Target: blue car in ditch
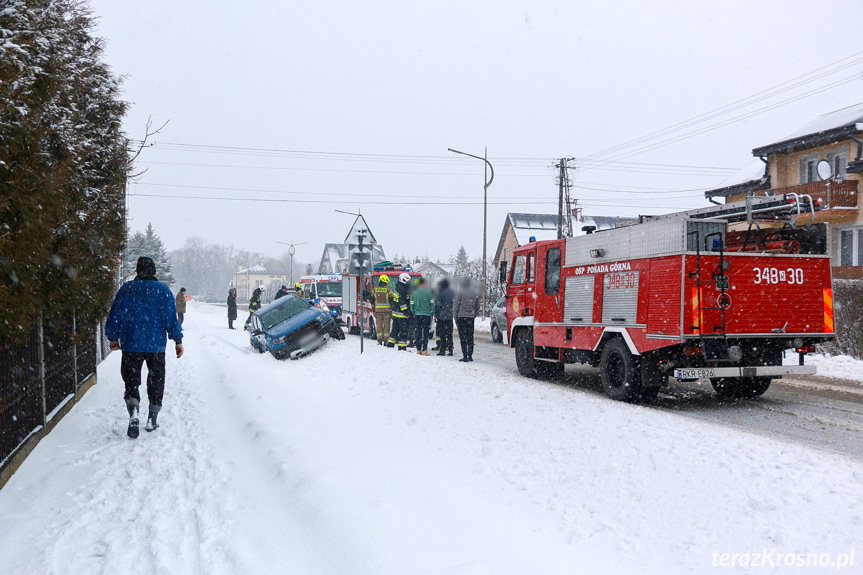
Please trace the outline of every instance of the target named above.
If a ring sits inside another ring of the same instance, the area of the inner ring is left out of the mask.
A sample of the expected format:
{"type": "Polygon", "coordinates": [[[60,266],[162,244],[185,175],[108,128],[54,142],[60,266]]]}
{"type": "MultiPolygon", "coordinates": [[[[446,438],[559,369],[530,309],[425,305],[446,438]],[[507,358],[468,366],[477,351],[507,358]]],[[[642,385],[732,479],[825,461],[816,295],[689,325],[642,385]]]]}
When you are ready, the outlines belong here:
{"type": "Polygon", "coordinates": [[[292,295],[287,295],[276,300],[256,311],[252,316],[249,331],[251,345],[261,353],[269,352],[278,359],[297,359],[311,353],[325,344],[331,339],[343,340],[345,336],[332,314],[313,306],[303,299],[292,295]]]}

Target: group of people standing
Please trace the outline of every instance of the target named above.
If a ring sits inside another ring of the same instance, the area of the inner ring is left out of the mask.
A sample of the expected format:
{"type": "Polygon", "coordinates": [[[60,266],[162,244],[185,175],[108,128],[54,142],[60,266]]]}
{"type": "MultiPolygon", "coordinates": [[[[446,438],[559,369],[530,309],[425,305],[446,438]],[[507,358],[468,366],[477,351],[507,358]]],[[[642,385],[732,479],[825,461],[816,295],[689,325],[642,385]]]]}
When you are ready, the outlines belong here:
{"type": "Polygon", "coordinates": [[[458,361],[467,362],[473,361],[474,335],[474,322],[479,306],[479,296],[468,279],[464,280],[458,292],[453,291],[447,278],[441,280],[435,293],[430,289],[427,279],[420,277],[413,278],[407,273],[401,273],[394,289],[390,288],[390,277],[385,274],[378,276],[378,282],[372,291],[371,298],[374,308],[376,333],[378,344],[405,350],[414,345],[418,355],[428,356],[428,342],[432,318],[434,318],[437,344],[431,351],[438,351],[437,355],[453,355],[453,319],[457,322],[463,358],[458,361]]]}

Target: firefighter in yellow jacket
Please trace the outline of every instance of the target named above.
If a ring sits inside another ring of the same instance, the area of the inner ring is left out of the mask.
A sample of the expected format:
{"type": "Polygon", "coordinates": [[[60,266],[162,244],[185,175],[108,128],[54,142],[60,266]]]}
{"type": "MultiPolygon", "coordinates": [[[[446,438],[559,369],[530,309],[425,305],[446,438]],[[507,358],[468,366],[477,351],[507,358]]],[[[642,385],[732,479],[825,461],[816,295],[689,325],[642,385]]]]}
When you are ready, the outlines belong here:
{"type": "Polygon", "coordinates": [[[411,314],[410,307],[410,300],[409,283],[412,277],[407,273],[403,273],[399,275],[398,284],[391,297],[392,328],[387,343],[387,347],[395,347],[397,343],[399,350],[406,350],[408,342],[408,320],[411,314]]]}
{"type": "Polygon", "coordinates": [[[374,309],[376,332],[376,336],[378,345],[385,345],[390,334],[391,312],[391,305],[390,298],[392,293],[389,286],[389,277],[384,274],[379,276],[378,285],[374,287],[373,291],[374,309]]]}

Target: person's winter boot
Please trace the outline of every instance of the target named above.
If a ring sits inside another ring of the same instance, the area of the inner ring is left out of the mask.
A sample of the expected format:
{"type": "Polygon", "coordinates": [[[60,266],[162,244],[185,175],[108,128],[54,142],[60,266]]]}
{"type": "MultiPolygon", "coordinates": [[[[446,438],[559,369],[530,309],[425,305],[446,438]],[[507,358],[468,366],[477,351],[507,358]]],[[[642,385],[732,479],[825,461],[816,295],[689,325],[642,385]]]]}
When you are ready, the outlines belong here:
{"type": "Polygon", "coordinates": [[[159,427],[157,421],[157,417],[160,410],[162,406],[150,404],[149,411],[147,421],[145,428],[146,431],[151,432],[159,427]]]}
{"type": "Polygon", "coordinates": [[[127,433],[128,437],[133,438],[137,438],[139,434],[139,419],[138,415],[139,411],[139,400],[132,398],[128,398],[126,401],[127,408],[130,418],[127,433]]]}
{"type": "Polygon", "coordinates": [[[445,350],[441,349],[436,355],[441,356],[445,356],[446,354],[445,350]]]}

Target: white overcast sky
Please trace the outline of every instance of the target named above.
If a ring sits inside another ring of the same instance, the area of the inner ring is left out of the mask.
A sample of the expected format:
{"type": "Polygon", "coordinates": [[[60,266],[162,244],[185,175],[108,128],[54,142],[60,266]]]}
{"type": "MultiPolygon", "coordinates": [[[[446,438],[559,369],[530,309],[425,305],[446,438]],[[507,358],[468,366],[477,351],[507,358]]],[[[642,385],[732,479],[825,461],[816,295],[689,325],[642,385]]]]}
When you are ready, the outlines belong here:
{"type": "Polygon", "coordinates": [[[447,153],[450,147],[481,156],[486,146],[496,174],[488,198],[488,253],[493,256],[507,212],[557,213],[557,189],[551,165],[555,158],[575,156],[572,193],[588,216],[659,213],[706,205],[703,193],[752,160],[751,148],[779,140],[816,116],[863,101],[863,4],[860,0],[691,2],[686,0],[616,1],[340,1],[90,0],[100,35],[106,39],[106,58],[116,74],[125,76],[124,97],[132,104],[124,125],[131,138],[142,138],[148,117],[157,125],[170,121],[141,155],[138,168],[148,171],[129,187],[130,227],[142,230],[150,221],[169,249],[180,248],[189,236],[278,256],[287,249],[276,242],[308,242],[297,248],[297,259],[317,263],[325,242],[342,242],[354,219],[334,210],[361,211],[386,253],[446,259],[463,245],[472,257],[482,255],[483,162],[447,153]],[[662,138],[646,140],[646,145],[722,122],[727,125],[641,153],[595,154],[779,86],[779,93],[662,138]],[[824,77],[801,76],[819,69],[824,77]]]}

